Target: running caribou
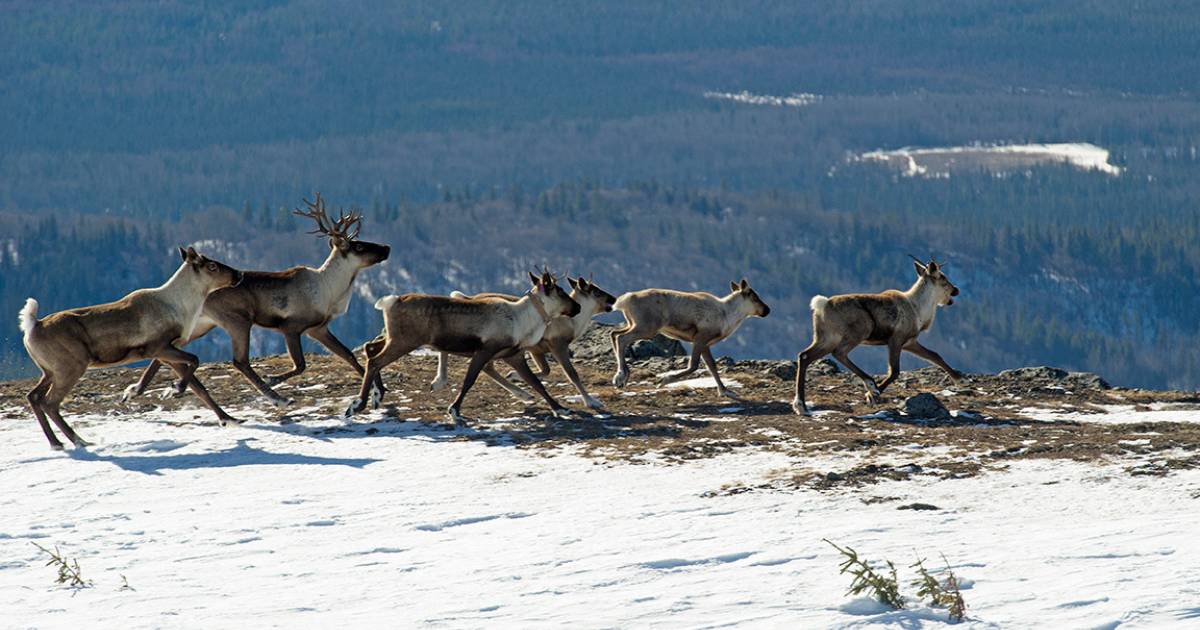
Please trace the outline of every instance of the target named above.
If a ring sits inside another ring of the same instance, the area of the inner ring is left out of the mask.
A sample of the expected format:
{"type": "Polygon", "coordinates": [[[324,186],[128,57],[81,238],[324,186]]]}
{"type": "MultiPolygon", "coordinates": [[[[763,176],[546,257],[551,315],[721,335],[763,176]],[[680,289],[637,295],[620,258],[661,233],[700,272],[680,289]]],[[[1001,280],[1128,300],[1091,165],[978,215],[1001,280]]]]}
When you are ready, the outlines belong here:
{"type": "Polygon", "coordinates": [[[554,317],[579,315],[580,307],[556,282],[561,279],[544,270],[540,278],[532,273],[528,274],[534,286],[516,302],[499,297],[461,298],[415,294],[383,297],[374,306],[384,312],[384,335],[366,344],[367,366],[359,396],[350,403],[344,415],[351,416],[364,410],[369,402],[376,409],[382,401],[383,390],[377,385],[381,369],[423,345],[437,350],[471,358],[460,392],[446,412],[455,423],[462,423],[460,408],[464,398],[482,370],[494,359],[504,360],[548,403],[555,415],[564,416],[571,413],[551,397],[526,364],[522,350],[539,343],[554,317]]]}
{"type": "Polygon", "coordinates": [[[878,403],[882,391],[898,377],[900,352],[904,350],[933,363],[943,369],[955,384],[962,382],[964,374],[946,364],[940,355],[919,343],[916,337],[931,326],[938,307],[951,305],[959,292],[940,269],[945,265],[940,265],[932,258],[927,265],[914,257],[914,267],[918,277],[916,283],[906,291],[888,290],[880,294],[850,294],[831,297],[815,296],[812,300],[814,339],[811,345],[798,355],[795,397],[791,405],[798,415],[811,415],[804,398],[806,370],[811,363],[830,353],[857,376],[867,389],[867,401],[873,405],[878,403]],[[887,345],[889,369],[886,378],[879,384],[848,358],[848,351],[859,345],[887,345]]]}
{"type": "Polygon", "coordinates": [[[84,447],[90,444],[79,437],[61,415],[60,405],[87,369],[116,366],[150,358],[168,364],[180,378],[180,387],[190,387],[217,416],[222,425],[239,423],[216,404],[194,374],[199,362],[196,356],[177,348],[176,342],[189,338],[199,318],[206,297],[221,288],[235,286],[243,279],[243,272],[201,255],[190,247],[178,250],[184,262],[171,278],[159,288],[137,290],[116,302],[62,311],[38,320],[38,302],[31,296],[20,312],[19,322],[26,349],[44,375],[26,398],[54,451],[64,446],[55,436],[47,419],[53,420],[65,437],[77,447],[84,447]]]}
{"type": "Polygon", "coordinates": [[[626,325],[611,332],[611,338],[618,366],[613,382],[615,387],[623,387],[629,379],[624,350],[634,341],[649,338],[660,332],[671,338],[693,344],[689,365],[684,369],[658,375],[662,384],[674,382],[696,371],[702,357],[716,384],[718,393],[725,397],[738,398],[726,388],[720,379],[710,347],[732,335],[749,316],[766,317],[771,310],[743,278],[740,283],[730,282],[731,294],[721,299],[704,292],[688,293],[662,289],[647,289],[622,295],[614,305],[614,309],[622,311],[627,321],[626,325]]]}
{"type": "MultiPolygon", "coordinates": [[[[362,210],[352,210],[349,216],[339,210],[339,219],[331,220],[326,214],[325,203],[318,191],[315,202],[304,200],[309,209],[305,212],[296,207],[294,214],[313,219],[318,227],[308,233],[328,238],[329,256],[320,268],[298,267],[279,272],[247,271],[240,285],[219,290],[210,295],[194,328],[182,345],[190,343],[219,326],[228,333],[232,343],[233,365],[265,398],[278,405],[291,404],[291,400],[277,393],[272,387],[302,373],[306,368],[301,342],[302,334],[312,338],[348,364],[361,376],[365,371],[352,352],[327,328],[332,321],[346,312],[352,295],[351,288],[359,272],[389,258],[390,247],[356,239],[361,228],[362,210]],[[281,332],[294,368],[279,375],[260,377],[251,365],[249,354],[251,328],[256,326],[281,332]]],[[[140,381],[126,390],[125,399],[142,394],[161,364],[155,360],[146,369],[140,381]]],[[[175,393],[183,393],[181,382],[175,389],[175,393]]]]}
{"type": "MultiPolygon", "coordinates": [[[[545,355],[552,354],[588,406],[595,409],[603,408],[604,404],[588,393],[571,361],[569,346],[585,332],[593,317],[611,311],[616,298],[581,276],[577,279],[566,278],[572,289],[570,297],[580,304],[580,313],[572,317],[557,317],[552,320],[541,340],[533,346],[523,349],[529,353],[538,369],[534,374],[540,379],[549,375],[551,371],[545,355]]],[[[507,378],[502,377],[495,369],[491,362],[482,371],[515,396],[529,401],[533,396],[515,385],[507,378]]],[[[430,385],[431,391],[436,391],[445,385],[447,378],[447,352],[439,352],[439,358],[437,375],[430,385]]],[[[496,297],[515,302],[519,297],[493,293],[488,293],[469,296],[456,291],[451,293],[451,297],[466,298],[496,297]]]]}

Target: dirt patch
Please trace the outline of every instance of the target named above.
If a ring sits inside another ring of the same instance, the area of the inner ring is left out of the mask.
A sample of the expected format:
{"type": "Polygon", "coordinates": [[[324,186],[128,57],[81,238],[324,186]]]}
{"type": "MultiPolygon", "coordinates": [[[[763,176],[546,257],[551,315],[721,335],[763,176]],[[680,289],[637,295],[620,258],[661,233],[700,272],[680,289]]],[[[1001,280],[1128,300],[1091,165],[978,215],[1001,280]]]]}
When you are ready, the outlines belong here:
{"type": "MultiPolygon", "coordinates": [[[[631,384],[619,390],[610,384],[615,365],[609,357],[575,361],[588,390],[607,405],[598,412],[585,407],[555,364],[545,381],[551,393],[576,412],[573,418],[554,418],[543,401],[521,402],[485,378],[469,394],[462,408],[469,420],[466,430],[449,424],[444,412],[456,394],[467,362],[453,361],[448,386],[437,393],[428,390],[436,368],[435,356],[407,356],[393,364],[383,375],[389,391],[381,414],[356,417],[355,423],[421,422],[433,430],[453,430],[455,439],[511,445],[553,455],[564,449],[601,461],[680,463],[750,449],[777,450],[801,462],[816,454],[845,456],[846,465],[836,470],[800,469],[781,471],[767,484],[753,488],[734,486],[722,491],[735,493],[753,489],[856,488],[883,480],[903,480],[926,476],[953,478],[971,476],[1023,459],[1059,459],[1124,462],[1130,475],[1160,475],[1200,466],[1200,423],[1152,422],[1113,424],[1094,422],[1115,408],[1146,410],[1157,408],[1200,409],[1200,397],[1193,393],[1108,388],[1101,380],[1042,368],[1001,375],[974,375],[963,386],[952,386],[939,369],[927,368],[906,372],[886,393],[881,407],[868,406],[861,383],[851,375],[823,364],[810,369],[808,381],[813,418],[796,416],[789,405],[794,393],[794,362],[721,360],[723,378],[737,383],[741,400],[718,397],[712,387],[660,387],[652,377],[657,371],[685,366],[686,357],[653,357],[632,364],[631,384]],[[949,413],[926,418],[906,413],[905,401],[919,394],[932,395],[949,413]]],[[[253,409],[268,412],[267,422],[293,423],[315,416],[339,417],[360,386],[360,379],[338,359],[324,355],[308,356],[308,371],[277,389],[296,403],[279,409],[266,402],[227,364],[206,364],[197,372],[216,400],[237,417],[239,410],[253,409]]],[[[91,371],[74,390],[64,409],[68,418],[85,412],[116,416],[189,406],[199,424],[216,424],[215,417],[192,396],[162,399],[156,395],[170,384],[163,370],[147,395],[125,404],[120,401],[121,392],[139,376],[136,368],[91,371]]],[[[23,398],[36,380],[0,383],[0,421],[28,423],[29,431],[38,431],[23,398]]],[[[291,367],[286,356],[270,356],[255,360],[260,374],[277,374],[291,367]]]]}

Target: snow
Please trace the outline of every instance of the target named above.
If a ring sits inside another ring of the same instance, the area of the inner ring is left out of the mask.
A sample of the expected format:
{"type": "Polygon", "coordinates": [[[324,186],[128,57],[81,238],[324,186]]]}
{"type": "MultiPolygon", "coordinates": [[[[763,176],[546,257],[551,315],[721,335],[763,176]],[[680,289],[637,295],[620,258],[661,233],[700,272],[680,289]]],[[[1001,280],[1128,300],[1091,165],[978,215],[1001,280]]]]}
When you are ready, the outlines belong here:
{"type": "Polygon", "coordinates": [[[822,96],[809,93],[795,93],[786,97],[754,94],[748,91],[744,91],[736,93],[727,92],[705,91],[702,96],[709,99],[728,100],[747,104],[756,105],[802,107],[822,101],[822,96]]]}
{"type": "Polygon", "coordinates": [[[1075,421],[1102,424],[1118,424],[1142,422],[1165,422],[1200,423],[1200,409],[1196,409],[1194,405],[1174,405],[1154,404],[1147,410],[1139,410],[1132,405],[1110,406],[1100,407],[1105,413],[1065,411],[1061,409],[1038,407],[1028,407],[1021,410],[1022,415],[1033,420],[1044,421],[1075,421]]]}
{"type": "MultiPolygon", "coordinates": [[[[1185,628],[1200,625],[1199,470],[1180,470],[1166,476],[1131,476],[1124,462],[1011,461],[1006,468],[959,480],[926,475],[851,491],[798,490],[776,482],[800,470],[845,470],[852,456],[799,456],[766,446],[676,464],[653,458],[637,463],[592,459],[569,447],[550,450],[464,439],[471,431],[383,419],[377,412],[348,421],[310,409],[290,411],[287,425],[241,409],[242,427],[219,429],[204,409],[71,418],[77,429],[96,446],[53,453],[32,418],[0,422],[0,617],[8,628],[276,628],[289,627],[422,628],[942,628],[947,613],[916,600],[910,567],[919,553],[931,571],[943,568],[942,555],[962,581],[969,628],[1185,628]],[[822,539],[853,548],[878,568],[885,558],[895,562],[910,609],[893,611],[866,597],[846,597],[850,576],[837,574],[842,556],[822,539]],[[78,562],[89,587],[61,586],[35,542],[78,562]],[[918,501],[939,510],[897,510],[918,501]]],[[[1140,421],[1147,412],[1119,412],[1122,421],[1140,421]]]]}
{"type": "MultiPolygon", "coordinates": [[[[857,159],[887,162],[898,159],[908,166],[901,171],[907,176],[925,176],[948,177],[947,165],[958,163],[965,165],[981,165],[991,163],[987,156],[1019,156],[1023,166],[1047,162],[1062,162],[1086,170],[1096,170],[1113,176],[1120,175],[1122,168],[1109,164],[1109,150],[1089,143],[1051,143],[1045,144],[1002,145],[991,146],[979,145],[920,149],[906,148],[890,151],[878,150],[861,154],[857,159]],[[933,173],[925,162],[933,162],[942,166],[933,173]]],[[[998,170],[1010,170],[1014,165],[1004,161],[1005,167],[995,166],[998,170]]]]}

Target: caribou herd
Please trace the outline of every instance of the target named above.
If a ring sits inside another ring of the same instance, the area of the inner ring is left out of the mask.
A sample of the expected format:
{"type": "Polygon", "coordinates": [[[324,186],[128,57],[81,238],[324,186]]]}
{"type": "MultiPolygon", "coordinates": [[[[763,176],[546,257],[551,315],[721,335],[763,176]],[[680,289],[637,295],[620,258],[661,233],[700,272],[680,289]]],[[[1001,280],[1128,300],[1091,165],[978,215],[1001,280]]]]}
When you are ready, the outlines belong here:
{"type": "MultiPolygon", "coordinates": [[[[317,222],[312,233],[328,239],[329,256],[319,268],[297,267],[283,271],[240,271],[181,247],[182,265],[162,287],[138,290],[115,302],[63,311],[38,319],[38,302],[30,297],[18,316],[25,347],[44,375],[26,397],[53,450],[63,449],[49,420],[77,447],[88,446],[63,418],[59,407],[86,370],[151,359],[140,381],[125,390],[125,400],[143,393],[159,366],[166,364],[180,377],[173,391],[178,395],[190,388],[216,415],[222,425],[240,423],[219,407],[195,375],[199,359],[182,348],[219,326],[231,336],[234,366],[271,404],[291,404],[272,387],[306,370],[300,339],[305,334],[348,363],[362,379],[361,389],[344,413],[348,417],[381,404],[385,391],[381,370],[399,358],[423,346],[439,352],[438,372],[431,389],[445,386],[448,355],[470,358],[464,379],[447,415],[462,423],[461,404],[481,372],[521,399],[534,398],[497,371],[494,361],[504,361],[559,417],[572,414],[547,392],[540,380],[551,372],[545,355],[552,354],[587,406],[598,410],[604,403],[588,392],[571,362],[569,344],[581,336],[594,316],[617,309],[627,321],[610,334],[617,365],[612,385],[624,388],[629,376],[625,350],[634,342],[660,333],[693,346],[687,368],[659,375],[660,383],[670,383],[696,372],[702,359],[721,396],[736,398],[722,383],[710,347],[732,335],[749,316],[766,317],[771,309],[745,279],[732,283],[726,297],[653,288],[613,296],[586,278],[568,279],[570,294],[557,283],[565,277],[541,268],[528,276],[532,287],[522,296],[488,293],[470,296],[455,292],[448,296],[411,294],[382,297],[374,305],[384,316],[384,333],[364,345],[366,367],[327,327],[347,310],[357,274],[389,258],[390,246],[358,240],[362,211],[329,219],[320,195],[294,213],[317,222]],[[262,378],[249,363],[250,330],[255,326],[282,333],[294,368],[262,378]],[[525,360],[528,352],[540,371],[534,373],[525,360]]],[[[878,404],[882,391],[898,376],[900,351],[907,351],[940,366],[956,384],[965,376],[916,340],[932,323],[937,307],[952,304],[959,291],[945,276],[942,263],[914,261],[917,281],[909,290],[812,298],[814,342],[798,355],[793,411],[809,416],[805,398],[805,371],[812,362],[830,353],[863,381],[870,404],[878,404]],[[888,346],[889,372],[879,384],[846,356],[859,344],[888,346]]]]}

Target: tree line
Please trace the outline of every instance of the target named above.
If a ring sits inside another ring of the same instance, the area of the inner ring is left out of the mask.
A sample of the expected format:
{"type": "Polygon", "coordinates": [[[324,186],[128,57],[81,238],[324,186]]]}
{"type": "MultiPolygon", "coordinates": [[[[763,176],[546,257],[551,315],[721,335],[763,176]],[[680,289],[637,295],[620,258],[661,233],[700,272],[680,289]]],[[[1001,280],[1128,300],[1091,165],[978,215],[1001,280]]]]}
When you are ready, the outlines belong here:
{"type": "MultiPolygon", "coordinates": [[[[392,259],[363,273],[349,312],[332,326],[338,336],[353,345],[377,335],[381,321],[371,306],[375,298],[395,292],[521,291],[525,271],[537,264],[588,277],[614,294],[652,286],[723,294],[730,281],[746,277],[772,308],[772,316],[748,323],[722,350],[735,358],[793,359],[812,337],[808,303],[812,295],[906,289],[915,279],[908,254],[950,262],[946,272],[963,293],[952,307],[941,309],[928,341],[953,365],[972,373],[1042,364],[1098,373],[1117,385],[1185,389],[1200,388],[1200,366],[1193,349],[1200,340],[1200,315],[1195,284],[1200,258],[1196,220],[1148,220],[1130,223],[992,222],[969,216],[930,216],[897,209],[840,208],[826,204],[818,192],[771,191],[748,193],[642,179],[617,188],[586,177],[529,192],[516,184],[501,188],[448,190],[438,201],[325,196],[332,206],[361,203],[368,211],[360,237],[393,246],[392,259]]],[[[318,266],[329,251],[322,241],[304,233],[309,227],[288,208],[245,203],[240,208],[214,207],[198,210],[184,220],[131,221],[122,217],[51,213],[42,217],[0,212],[0,224],[15,226],[0,261],[0,312],[16,313],[28,295],[40,299],[43,313],[116,299],[136,288],[161,285],[177,265],[175,246],[195,244],[201,252],[243,269],[280,269],[299,264],[318,266]]],[[[32,376],[13,318],[5,326],[0,377],[32,376]]],[[[228,338],[218,331],[193,345],[205,360],[229,360],[228,338]]],[[[255,352],[283,352],[282,342],[269,333],[256,333],[255,352]]],[[[882,352],[855,351],[867,369],[885,371],[882,352]]],[[[910,357],[904,367],[921,364],[910,357]]]]}

